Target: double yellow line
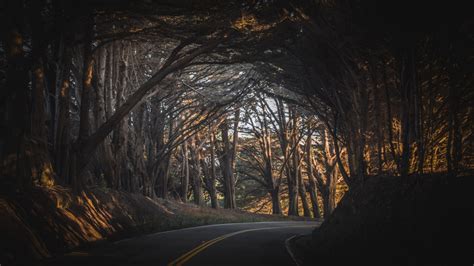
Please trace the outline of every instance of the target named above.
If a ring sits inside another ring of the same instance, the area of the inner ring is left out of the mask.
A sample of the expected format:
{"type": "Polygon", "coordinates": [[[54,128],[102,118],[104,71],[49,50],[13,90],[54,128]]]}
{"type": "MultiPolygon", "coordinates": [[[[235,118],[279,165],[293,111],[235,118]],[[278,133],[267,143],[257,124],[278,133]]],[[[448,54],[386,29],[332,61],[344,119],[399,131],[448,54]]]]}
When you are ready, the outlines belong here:
{"type": "MultiPolygon", "coordinates": [[[[223,235],[214,239],[205,242],[186,253],[176,259],[168,264],[168,266],[182,266],[182,265],[200,252],[212,245],[232,236],[248,232],[255,231],[263,230],[278,229],[285,228],[283,227],[267,227],[263,228],[248,229],[240,231],[239,231],[223,235]]],[[[289,226],[292,227],[310,227],[307,225],[305,226],[289,226]]],[[[310,226],[313,227],[315,226],[310,226]]]]}

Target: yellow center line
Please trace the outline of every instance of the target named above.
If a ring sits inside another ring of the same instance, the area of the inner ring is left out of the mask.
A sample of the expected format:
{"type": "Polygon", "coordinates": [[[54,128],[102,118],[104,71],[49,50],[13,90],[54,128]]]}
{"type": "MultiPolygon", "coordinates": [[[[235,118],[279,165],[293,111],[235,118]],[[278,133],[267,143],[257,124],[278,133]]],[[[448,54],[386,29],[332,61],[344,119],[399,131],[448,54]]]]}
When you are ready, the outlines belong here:
{"type": "MultiPolygon", "coordinates": [[[[212,245],[232,236],[244,233],[253,231],[266,230],[286,228],[289,228],[287,227],[264,227],[266,228],[262,228],[248,229],[239,231],[226,234],[211,240],[204,242],[188,252],[182,255],[173,261],[168,264],[168,266],[182,266],[182,265],[200,252],[212,245]]],[[[289,226],[290,228],[307,227],[314,227],[314,225],[307,225],[303,226],[289,226]]]]}

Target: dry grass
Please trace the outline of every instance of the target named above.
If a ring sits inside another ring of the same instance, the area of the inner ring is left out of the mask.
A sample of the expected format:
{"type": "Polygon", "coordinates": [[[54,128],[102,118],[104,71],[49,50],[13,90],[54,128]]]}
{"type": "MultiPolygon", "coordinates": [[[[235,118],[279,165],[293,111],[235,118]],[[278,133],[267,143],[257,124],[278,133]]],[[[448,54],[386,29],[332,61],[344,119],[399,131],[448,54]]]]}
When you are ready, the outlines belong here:
{"type": "Polygon", "coordinates": [[[238,210],[213,209],[208,207],[200,207],[190,204],[158,199],[154,200],[137,194],[131,194],[113,190],[93,189],[74,196],[69,190],[59,186],[48,188],[36,188],[29,194],[22,197],[0,199],[0,221],[2,230],[8,230],[8,232],[0,232],[2,236],[0,243],[1,251],[0,258],[4,263],[13,262],[17,263],[21,260],[39,259],[50,256],[55,253],[61,253],[76,247],[104,240],[115,240],[136,235],[160,231],[210,224],[241,222],[275,221],[293,219],[301,220],[305,218],[296,217],[290,218],[281,216],[254,214],[238,210]]]}

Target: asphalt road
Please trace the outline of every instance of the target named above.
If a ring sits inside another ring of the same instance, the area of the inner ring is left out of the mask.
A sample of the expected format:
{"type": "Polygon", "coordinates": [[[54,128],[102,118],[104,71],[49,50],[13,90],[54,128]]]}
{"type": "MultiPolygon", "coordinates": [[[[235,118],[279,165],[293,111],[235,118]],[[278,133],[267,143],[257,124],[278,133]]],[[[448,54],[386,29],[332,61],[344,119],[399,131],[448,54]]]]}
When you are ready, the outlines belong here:
{"type": "Polygon", "coordinates": [[[91,250],[77,251],[67,254],[63,257],[48,261],[46,265],[151,265],[155,266],[162,265],[237,265],[241,266],[258,265],[295,265],[285,247],[285,240],[295,235],[308,234],[320,223],[314,222],[262,222],[260,223],[240,223],[203,226],[163,232],[123,240],[91,250]]]}

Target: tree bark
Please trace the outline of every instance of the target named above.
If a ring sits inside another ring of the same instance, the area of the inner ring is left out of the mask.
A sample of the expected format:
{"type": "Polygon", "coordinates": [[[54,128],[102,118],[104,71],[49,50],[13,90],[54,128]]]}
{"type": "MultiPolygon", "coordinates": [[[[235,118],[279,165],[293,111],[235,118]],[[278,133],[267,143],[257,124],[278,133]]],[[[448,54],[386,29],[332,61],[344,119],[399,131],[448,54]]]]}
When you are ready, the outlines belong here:
{"type": "Polygon", "coordinates": [[[384,68],[383,75],[384,84],[385,98],[386,106],[387,110],[386,115],[386,124],[388,137],[388,141],[390,146],[390,151],[394,161],[397,168],[398,173],[401,173],[400,166],[400,159],[398,155],[398,153],[393,142],[393,131],[392,126],[393,128],[392,118],[391,103],[388,83],[386,70],[384,68]]]}
{"type": "Polygon", "coordinates": [[[306,187],[304,182],[303,177],[301,170],[301,167],[299,167],[298,176],[299,181],[298,179],[299,190],[298,188],[299,195],[301,199],[303,208],[303,215],[306,217],[311,217],[311,213],[306,195],[306,187]]]}
{"type": "MultiPolygon", "coordinates": [[[[285,161],[287,162],[286,167],[286,171],[288,190],[289,203],[288,208],[288,215],[299,216],[298,201],[298,171],[297,166],[298,164],[295,151],[297,143],[296,142],[296,116],[293,108],[289,107],[288,109],[289,115],[289,119],[291,123],[291,130],[284,126],[280,128],[284,128],[283,133],[282,139],[285,147],[284,152],[285,161]],[[293,149],[293,152],[289,151],[293,149]]],[[[280,110],[282,119],[281,123],[286,125],[285,118],[284,109],[280,110]]]]}
{"type": "Polygon", "coordinates": [[[182,167],[183,169],[181,181],[181,199],[183,202],[187,202],[188,193],[189,181],[190,172],[189,168],[188,147],[188,143],[186,140],[182,145],[182,167]]]}
{"type": "Polygon", "coordinates": [[[66,183],[70,183],[68,172],[69,174],[70,148],[70,134],[69,130],[70,126],[69,121],[69,114],[70,110],[69,106],[70,102],[70,77],[69,73],[71,60],[67,57],[68,53],[66,51],[65,56],[67,61],[64,65],[59,89],[58,100],[58,109],[57,114],[58,117],[56,125],[55,142],[55,151],[54,155],[55,159],[55,169],[56,173],[59,177],[59,179],[66,183]]]}
{"type": "Polygon", "coordinates": [[[402,104],[401,115],[401,132],[402,152],[400,160],[400,174],[403,176],[407,176],[410,171],[410,155],[411,151],[410,138],[411,126],[410,115],[412,108],[412,95],[414,91],[415,82],[414,53],[413,49],[405,48],[407,49],[403,49],[400,60],[401,60],[400,88],[402,104]]]}
{"type": "Polygon", "coordinates": [[[199,150],[200,148],[198,142],[198,138],[196,134],[191,140],[190,155],[192,168],[191,175],[192,184],[193,192],[193,199],[195,204],[199,206],[203,205],[202,185],[201,176],[201,165],[200,167],[201,159],[201,154],[199,150]]]}
{"type": "Polygon", "coordinates": [[[458,77],[461,76],[454,71],[456,71],[451,65],[450,70],[450,75],[447,101],[448,103],[448,135],[446,152],[447,168],[448,172],[455,176],[459,173],[459,165],[462,160],[462,134],[460,126],[461,124],[459,120],[459,103],[460,99],[457,85],[456,81],[462,78],[458,77]]]}
{"type": "Polygon", "coordinates": [[[318,191],[316,183],[316,180],[314,176],[313,161],[312,136],[311,132],[309,132],[306,141],[306,160],[307,172],[309,183],[309,191],[312,209],[314,218],[321,218],[318,201],[318,191]]]}
{"type": "MultiPolygon", "coordinates": [[[[84,63],[82,71],[82,87],[80,111],[79,136],[78,134],[77,143],[82,143],[86,141],[90,132],[90,114],[92,83],[94,61],[92,51],[93,25],[93,18],[92,14],[86,14],[86,19],[83,32],[84,36],[83,43],[83,55],[84,63]]],[[[81,170],[88,160],[88,155],[93,155],[83,153],[81,149],[77,147],[74,147],[74,158],[76,161],[73,166],[72,181],[72,186],[75,191],[79,191],[83,189],[84,183],[82,172],[81,170]]]]}
{"type": "Polygon", "coordinates": [[[235,184],[233,172],[232,167],[233,161],[232,163],[232,158],[233,148],[231,148],[231,144],[229,138],[229,132],[228,121],[224,120],[219,127],[221,131],[223,144],[223,149],[221,159],[222,157],[222,172],[224,179],[224,207],[230,209],[236,208],[235,191],[235,184]]]}
{"type": "Polygon", "coordinates": [[[370,63],[371,67],[370,70],[373,88],[373,101],[375,120],[374,129],[376,138],[377,156],[376,154],[377,161],[376,165],[378,166],[376,171],[378,175],[382,174],[383,170],[382,148],[384,139],[383,138],[383,125],[382,127],[383,122],[381,118],[380,95],[378,86],[379,82],[377,76],[377,65],[372,59],[370,63]]]}
{"type": "Polygon", "coordinates": [[[43,20],[40,12],[42,5],[39,1],[35,1],[31,8],[30,14],[32,29],[32,40],[33,48],[32,52],[33,92],[32,132],[31,130],[32,145],[31,149],[37,154],[32,157],[32,168],[33,179],[35,179],[42,185],[54,185],[53,170],[49,154],[48,145],[47,127],[46,123],[47,117],[46,105],[48,92],[46,85],[46,73],[44,65],[44,60],[46,57],[46,44],[43,20]]]}
{"type": "Polygon", "coordinates": [[[210,185],[209,183],[210,191],[211,207],[216,209],[218,208],[217,193],[216,185],[216,181],[215,154],[215,135],[213,131],[209,134],[211,135],[210,144],[210,168],[211,166],[210,173],[210,185]]]}
{"type": "MultiPolygon", "coordinates": [[[[334,128],[332,132],[332,136],[334,145],[334,149],[336,158],[336,162],[338,166],[342,176],[349,188],[350,188],[352,184],[353,186],[352,177],[347,174],[347,172],[344,167],[340,154],[340,150],[338,141],[337,137],[338,117],[336,113],[334,120],[334,128]]],[[[325,133],[325,136],[327,136],[327,133],[325,133]]]]}
{"type": "Polygon", "coordinates": [[[272,213],[275,214],[282,214],[281,203],[281,199],[279,186],[270,191],[270,193],[272,201],[272,213]]]}

